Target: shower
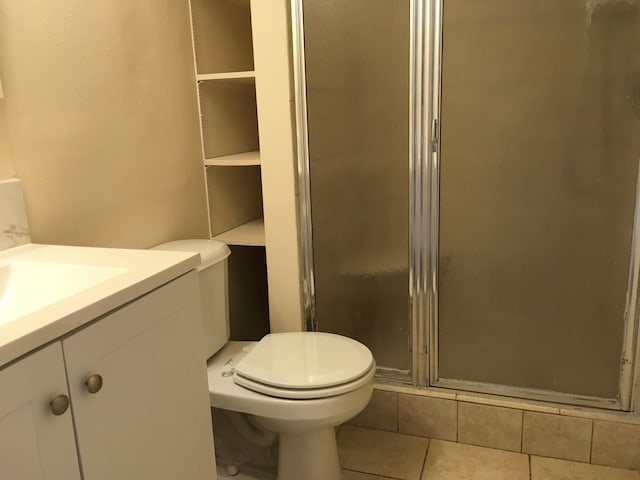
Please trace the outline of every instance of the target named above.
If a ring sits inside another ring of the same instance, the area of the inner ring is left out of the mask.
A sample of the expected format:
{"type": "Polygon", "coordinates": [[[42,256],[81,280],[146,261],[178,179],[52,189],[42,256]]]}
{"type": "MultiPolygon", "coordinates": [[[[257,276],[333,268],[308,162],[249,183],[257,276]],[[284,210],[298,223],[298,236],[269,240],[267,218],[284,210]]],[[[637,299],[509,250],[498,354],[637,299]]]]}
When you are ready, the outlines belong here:
{"type": "Polygon", "coordinates": [[[621,410],[632,408],[636,351],[638,275],[638,162],[640,158],[640,57],[636,54],[640,36],[640,11],[635,0],[588,0],[470,3],[463,0],[298,0],[293,2],[298,114],[300,194],[305,254],[305,291],[309,328],[341,333],[367,343],[378,360],[381,380],[427,388],[434,387],[621,410]]]}

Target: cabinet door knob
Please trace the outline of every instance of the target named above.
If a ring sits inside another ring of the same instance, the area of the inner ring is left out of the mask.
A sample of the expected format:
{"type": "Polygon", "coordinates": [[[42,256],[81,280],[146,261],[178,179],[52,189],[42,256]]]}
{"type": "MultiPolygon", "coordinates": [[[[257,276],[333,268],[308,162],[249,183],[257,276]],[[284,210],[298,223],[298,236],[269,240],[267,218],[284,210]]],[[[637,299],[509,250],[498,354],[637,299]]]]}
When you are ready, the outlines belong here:
{"type": "Polygon", "coordinates": [[[103,380],[100,374],[92,374],[85,382],[85,384],[89,393],[94,394],[100,391],[103,385],[103,380]]]}
{"type": "Polygon", "coordinates": [[[49,403],[51,411],[54,415],[59,416],[65,413],[69,406],[69,399],[67,395],[62,394],[57,396],[49,403]]]}

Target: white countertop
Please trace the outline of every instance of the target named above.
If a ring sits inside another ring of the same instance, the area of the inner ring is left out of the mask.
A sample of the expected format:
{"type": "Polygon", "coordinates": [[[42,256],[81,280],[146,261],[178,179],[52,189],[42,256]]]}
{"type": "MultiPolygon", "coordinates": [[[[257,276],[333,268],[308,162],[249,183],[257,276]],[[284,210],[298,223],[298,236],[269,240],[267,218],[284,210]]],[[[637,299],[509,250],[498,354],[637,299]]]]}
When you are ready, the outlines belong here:
{"type": "MultiPolygon", "coordinates": [[[[15,309],[16,314],[9,320],[2,321],[2,309],[0,308],[0,367],[29,352],[58,338],[124,304],[180,276],[198,266],[200,262],[199,255],[194,253],[156,250],[138,250],[28,244],[0,252],[0,268],[15,262],[22,265],[38,267],[38,261],[53,266],[52,282],[40,275],[33,281],[33,291],[28,292],[32,299],[29,308],[15,309]],[[47,285],[56,290],[55,275],[57,271],[63,272],[79,270],[83,266],[96,267],[97,274],[87,279],[81,288],[76,287],[73,293],[55,302],[55,295],[48,295],[47,285]]],[[[0,290],[0,307],[3,299],[0,290]]]]}

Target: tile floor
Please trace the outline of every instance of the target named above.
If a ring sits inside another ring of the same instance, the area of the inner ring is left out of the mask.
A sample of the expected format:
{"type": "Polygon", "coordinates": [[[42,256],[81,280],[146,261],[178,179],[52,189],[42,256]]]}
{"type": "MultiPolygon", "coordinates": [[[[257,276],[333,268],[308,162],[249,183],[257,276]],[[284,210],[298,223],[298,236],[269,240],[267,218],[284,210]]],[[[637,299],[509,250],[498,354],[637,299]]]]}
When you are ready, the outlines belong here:
{"type": "Polygon", "coordinates": [[[342,426],[338,434],[338,443],[341,462],[344,469],[344,480],[618,480],[640,480],[640,473],[635,471],[548,458],[439,440],[431,440],[421,437],[348,426],[342,426]]]}

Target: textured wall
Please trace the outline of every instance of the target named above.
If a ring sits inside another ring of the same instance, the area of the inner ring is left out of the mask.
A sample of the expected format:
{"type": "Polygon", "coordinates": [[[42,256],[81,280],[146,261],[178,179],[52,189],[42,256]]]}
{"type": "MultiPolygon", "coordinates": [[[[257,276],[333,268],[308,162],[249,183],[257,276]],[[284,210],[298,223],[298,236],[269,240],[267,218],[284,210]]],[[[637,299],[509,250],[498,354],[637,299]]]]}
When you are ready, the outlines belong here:
{"type": "Polygon", "coordinates": [[[200,158],[199,131],[187,0],[104,0],[90,1],[62,0],[54,2],[0,0],[0,68],[6,97],[4,101],[16,173],[23,180],[33,241],[69,244],[142,247],[179,237],[200,237],[208,235],[204,181],[200,158]]]}
{"type": "Polygon", "coordinates": [[[15,173],[15,171],[11,154],[11,150],[8,135],[5,111],[3,101],[0,99],[0,180],[12,177],[15,173]]]}

